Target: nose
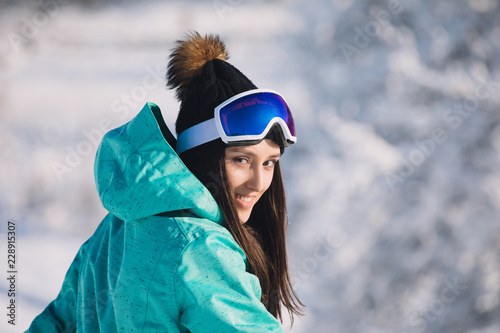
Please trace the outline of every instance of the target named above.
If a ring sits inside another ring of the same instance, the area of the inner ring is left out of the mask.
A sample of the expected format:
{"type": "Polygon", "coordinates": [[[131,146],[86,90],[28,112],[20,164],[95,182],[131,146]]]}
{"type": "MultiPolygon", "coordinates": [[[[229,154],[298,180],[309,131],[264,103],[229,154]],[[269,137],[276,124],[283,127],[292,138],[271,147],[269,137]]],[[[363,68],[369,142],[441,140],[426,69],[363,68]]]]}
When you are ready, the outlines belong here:
{"type": "Polygon", "coordinates": [[[247,187],[256,192],[261,192],[264,188],[264,176],[262,168],[259,166],[255,166],[250,169],[249,177],[248,178],[246,184],[247,187]]]}

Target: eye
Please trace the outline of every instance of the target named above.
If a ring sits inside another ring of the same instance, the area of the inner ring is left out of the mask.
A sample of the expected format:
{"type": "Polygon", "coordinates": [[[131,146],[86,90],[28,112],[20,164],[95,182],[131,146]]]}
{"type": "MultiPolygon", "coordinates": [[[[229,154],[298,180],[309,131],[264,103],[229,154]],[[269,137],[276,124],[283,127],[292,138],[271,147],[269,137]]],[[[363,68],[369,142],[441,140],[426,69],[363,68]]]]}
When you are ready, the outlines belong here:
{"type": "Polygon", "coordinates": [[[250,161],[246,158],[242,157],[235,157],[237,158],[233,158],[233,161],[239,164],[248,164],[249,162],[250,161]]]}
{"type": "Polygon", "coordinates": [[[266,161],[264,164],[264,166],[269,167],[274,167],[275,163],[276,165],[277,160],[268,160],[270,161],[266,161]]]}

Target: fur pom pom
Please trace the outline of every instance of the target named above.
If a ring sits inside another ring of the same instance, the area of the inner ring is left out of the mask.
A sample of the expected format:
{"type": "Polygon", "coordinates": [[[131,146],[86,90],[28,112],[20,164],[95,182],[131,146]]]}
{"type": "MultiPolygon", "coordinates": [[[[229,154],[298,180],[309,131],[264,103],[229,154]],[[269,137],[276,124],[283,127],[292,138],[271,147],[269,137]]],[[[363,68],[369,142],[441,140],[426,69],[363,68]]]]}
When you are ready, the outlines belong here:
{"type": "Polygon", "coordinates": [[[187,35],[185,40],[178,40],[177,45],[172,52],[168,66],[167,73],[167,86],[172,89],[176,89],[176,97],[181,100],[186,85],[195,77],[200,74],[204,65],[211,60],[218,59],[225,61],[229,58],[225,46],[218,36],[209,35],[203,36],[196,32],[187,35]]]}

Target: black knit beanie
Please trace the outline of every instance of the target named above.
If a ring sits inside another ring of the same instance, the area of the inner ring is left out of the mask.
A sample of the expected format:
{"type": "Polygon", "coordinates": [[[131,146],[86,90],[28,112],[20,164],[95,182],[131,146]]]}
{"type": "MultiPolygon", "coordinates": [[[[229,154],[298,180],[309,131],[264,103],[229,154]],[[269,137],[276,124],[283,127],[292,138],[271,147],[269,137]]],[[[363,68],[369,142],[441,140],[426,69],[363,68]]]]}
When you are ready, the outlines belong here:
{"type": "MultiPolygon", "coordinates": [[[[187,35],[185,40],[179,40],[170,57],[167,73],[167,86],[176,90],[176,95],[181,104],[176,123],[176,130],[177,136],[183,131],[197,124],[214,117],[214,108],[226,100],[240,93],[257,88],[247,77],[236,68],[227,62],[228,56],[225,45],[218,36],[209,35],[203,36],[196,32],[187,35]]],[[[206,155],[211,153],[215,149],[220,149],[224,146],[222,140],[219,139],[191,149],[181,154],[183,160],[203,159],[206,155]]]]}

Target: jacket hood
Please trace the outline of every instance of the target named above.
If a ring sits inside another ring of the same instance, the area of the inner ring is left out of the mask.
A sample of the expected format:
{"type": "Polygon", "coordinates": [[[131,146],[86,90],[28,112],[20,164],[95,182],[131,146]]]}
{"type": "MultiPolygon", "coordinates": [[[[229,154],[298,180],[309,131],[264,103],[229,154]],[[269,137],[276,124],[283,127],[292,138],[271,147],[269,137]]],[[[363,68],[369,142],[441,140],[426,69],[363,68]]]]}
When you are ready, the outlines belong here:
{"type": "Polygon", "coordinates": [[[146,103],[140,113],[133,119],[124,125],[108,132],[104,137],[98,149],[94,168],[96,187],[103,206],[112,214],[125,221],[130,221],[162,213],[187,210],[196,215],[223,224],[222,214],[215,200],[207,189],[189,170],[180,159],[175,150],[176,141],[163,120],[159,107],[153,103],[146,103]]]}

